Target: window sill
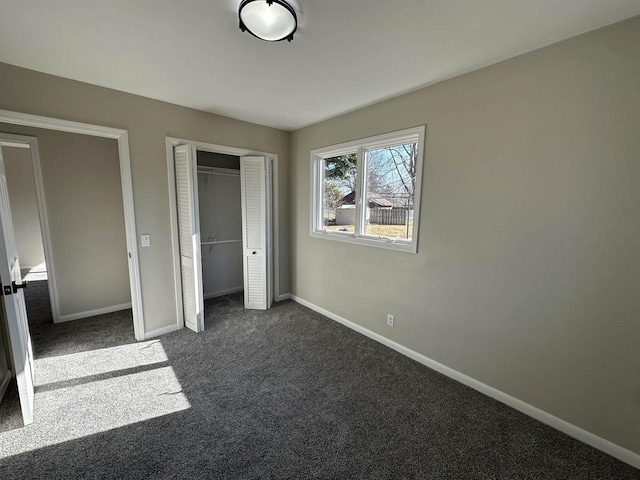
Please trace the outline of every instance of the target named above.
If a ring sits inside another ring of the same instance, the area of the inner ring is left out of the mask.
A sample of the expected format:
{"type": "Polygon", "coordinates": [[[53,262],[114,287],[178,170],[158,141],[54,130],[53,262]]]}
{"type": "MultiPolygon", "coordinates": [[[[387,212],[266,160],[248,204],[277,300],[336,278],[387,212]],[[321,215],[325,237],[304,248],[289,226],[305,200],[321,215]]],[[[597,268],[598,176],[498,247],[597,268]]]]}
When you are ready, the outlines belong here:
{"type": "Polygon", "coordinates": [[[413,254],[417,253],[417,239],[413,238],[411,242],[404,240],[395,240],[383,238],[378,238],[371,236],[357,236],[353,234],[334,231],[313,231],[309,233],[311,237],[348,243],[362,245],[413,254]]]}

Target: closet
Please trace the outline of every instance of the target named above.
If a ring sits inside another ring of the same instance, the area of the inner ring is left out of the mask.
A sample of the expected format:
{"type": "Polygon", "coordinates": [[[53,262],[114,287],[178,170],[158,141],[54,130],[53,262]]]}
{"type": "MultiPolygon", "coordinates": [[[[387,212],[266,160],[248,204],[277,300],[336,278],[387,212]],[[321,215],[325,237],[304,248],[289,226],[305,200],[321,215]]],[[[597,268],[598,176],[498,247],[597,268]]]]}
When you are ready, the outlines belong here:
{"type": "Polygon", "coordinates": [[[239,157],[215,153],[197,151],[197,171],[202,273],[203,299],[213,298],[243,290],[243,261],[240,162],[239,157]]]}
{"type": "Polygon", "coordinates": [[[173,162],[175,177],[176,218],[179,250],[176,254],[179,265],[179,282],[176,286],[182,297],[182,317],[186,327],[196,332],[204,331],[205,299],[244,290],[244,307],[248,309],[269,309],[273,300],[273,177],[274,159],[266,156],[239,156],[214,150],[197,148],[194,144],[185,143],[173,146],[173,162]]]}

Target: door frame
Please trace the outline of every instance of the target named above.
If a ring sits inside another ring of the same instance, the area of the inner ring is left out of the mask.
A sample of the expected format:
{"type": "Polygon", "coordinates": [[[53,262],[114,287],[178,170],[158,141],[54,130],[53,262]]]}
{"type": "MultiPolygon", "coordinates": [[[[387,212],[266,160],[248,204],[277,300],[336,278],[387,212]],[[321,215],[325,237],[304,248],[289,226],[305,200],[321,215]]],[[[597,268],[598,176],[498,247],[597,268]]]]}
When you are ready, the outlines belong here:
{"type": "Polygon", "coordinates": [[[117,140],[118,148],[124,211],[125,231],[128,254],[128,264],[135,338],[140,341],[145,339],[145,335],[140,270],[134,207],[133,188],[129,143],[127,130],[59,119],[5,110],[0,110],[0,123],[24,126],[113,139],[117,140]]]}
{"type": "Polygon", "coordinates": [[[37,137],[31,136],[12,134],[0,132],[0,147],[9,147],[26,148],[30,150],[30,155],[33,173],[41,234],[41,239],[43,246],[45,261],[47,268],[47,283],[53,320],[54,323],[61,323],[61,319],[57,283],[55,271],[55,265],[52,247],[46,202],[38,145],[37,137]]]}
{"type": "Polygon", "coordinates": [[[178,224],[175,185],[175,170],[173,154],[173,147],[186,144],[194,145],[197,150],[240,157],[247,156],[263,156],[273,160],[273,180],[272,189],[273,203],[272,207],[273,213],[272,226],[273,240],[273,301],[279,300],[279,281],[280,277],[279,254],[279,217],[278,158],[277,154],[215,144],[168,136],[165,139],[167,159],[167,166],[170,208],[170,219],[173,257],[177,328],[184,328],[184,315],[182,303],[182,289],[180,271],[178,224]]]}

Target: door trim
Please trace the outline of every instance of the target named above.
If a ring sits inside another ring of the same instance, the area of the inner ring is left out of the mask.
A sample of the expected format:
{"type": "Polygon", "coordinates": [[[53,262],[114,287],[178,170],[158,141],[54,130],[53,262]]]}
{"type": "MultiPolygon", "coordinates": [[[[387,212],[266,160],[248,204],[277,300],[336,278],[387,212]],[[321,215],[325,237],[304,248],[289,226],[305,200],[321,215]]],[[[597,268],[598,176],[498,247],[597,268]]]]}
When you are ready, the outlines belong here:
{"type": "Polygon", "coordinates": [[[134,330],[136,340],[145,340],[143,308],[136,227],[129,143],[127,130],[89,124],[23,113],[4,110],[0,110],[0,123],[4,123],[71,133],[75,133],[117,140],[118,146],[125,222],[125,230],[127,247],[134,330]]]}
{"type": "Polygon", "coordinates": [[[197,150],[236,156],[264,156],[273,160],[273,223],[272,227],[273,235],[273,292],[274,302],[279,296],[280,281],[279,222],[278,154],[221,145],[168,136],[165,138],[167,165],[169,196],[170,206],[169,205],[174,271],[174,279],[177,323],[175,328],[179,329],[184,327],[184,315],[182,307],[182,290],[180,274],[179,249],[178,237],[174,163],[172,147],[185,144],[194,145],[197,150]]]}

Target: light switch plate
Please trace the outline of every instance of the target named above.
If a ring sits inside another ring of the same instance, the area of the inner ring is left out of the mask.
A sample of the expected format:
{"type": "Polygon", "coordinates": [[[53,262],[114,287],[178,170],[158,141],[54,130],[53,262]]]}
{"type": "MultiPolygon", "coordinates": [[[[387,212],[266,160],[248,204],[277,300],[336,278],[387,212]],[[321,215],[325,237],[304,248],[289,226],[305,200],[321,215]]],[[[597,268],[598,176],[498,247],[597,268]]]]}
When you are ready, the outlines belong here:
{"type": "Polygon", "coordinates": [[[149,247],[150,245],[150,235],[148,234],[142,234],[141,237],[141,246],[144,247],[149,247]]]}

